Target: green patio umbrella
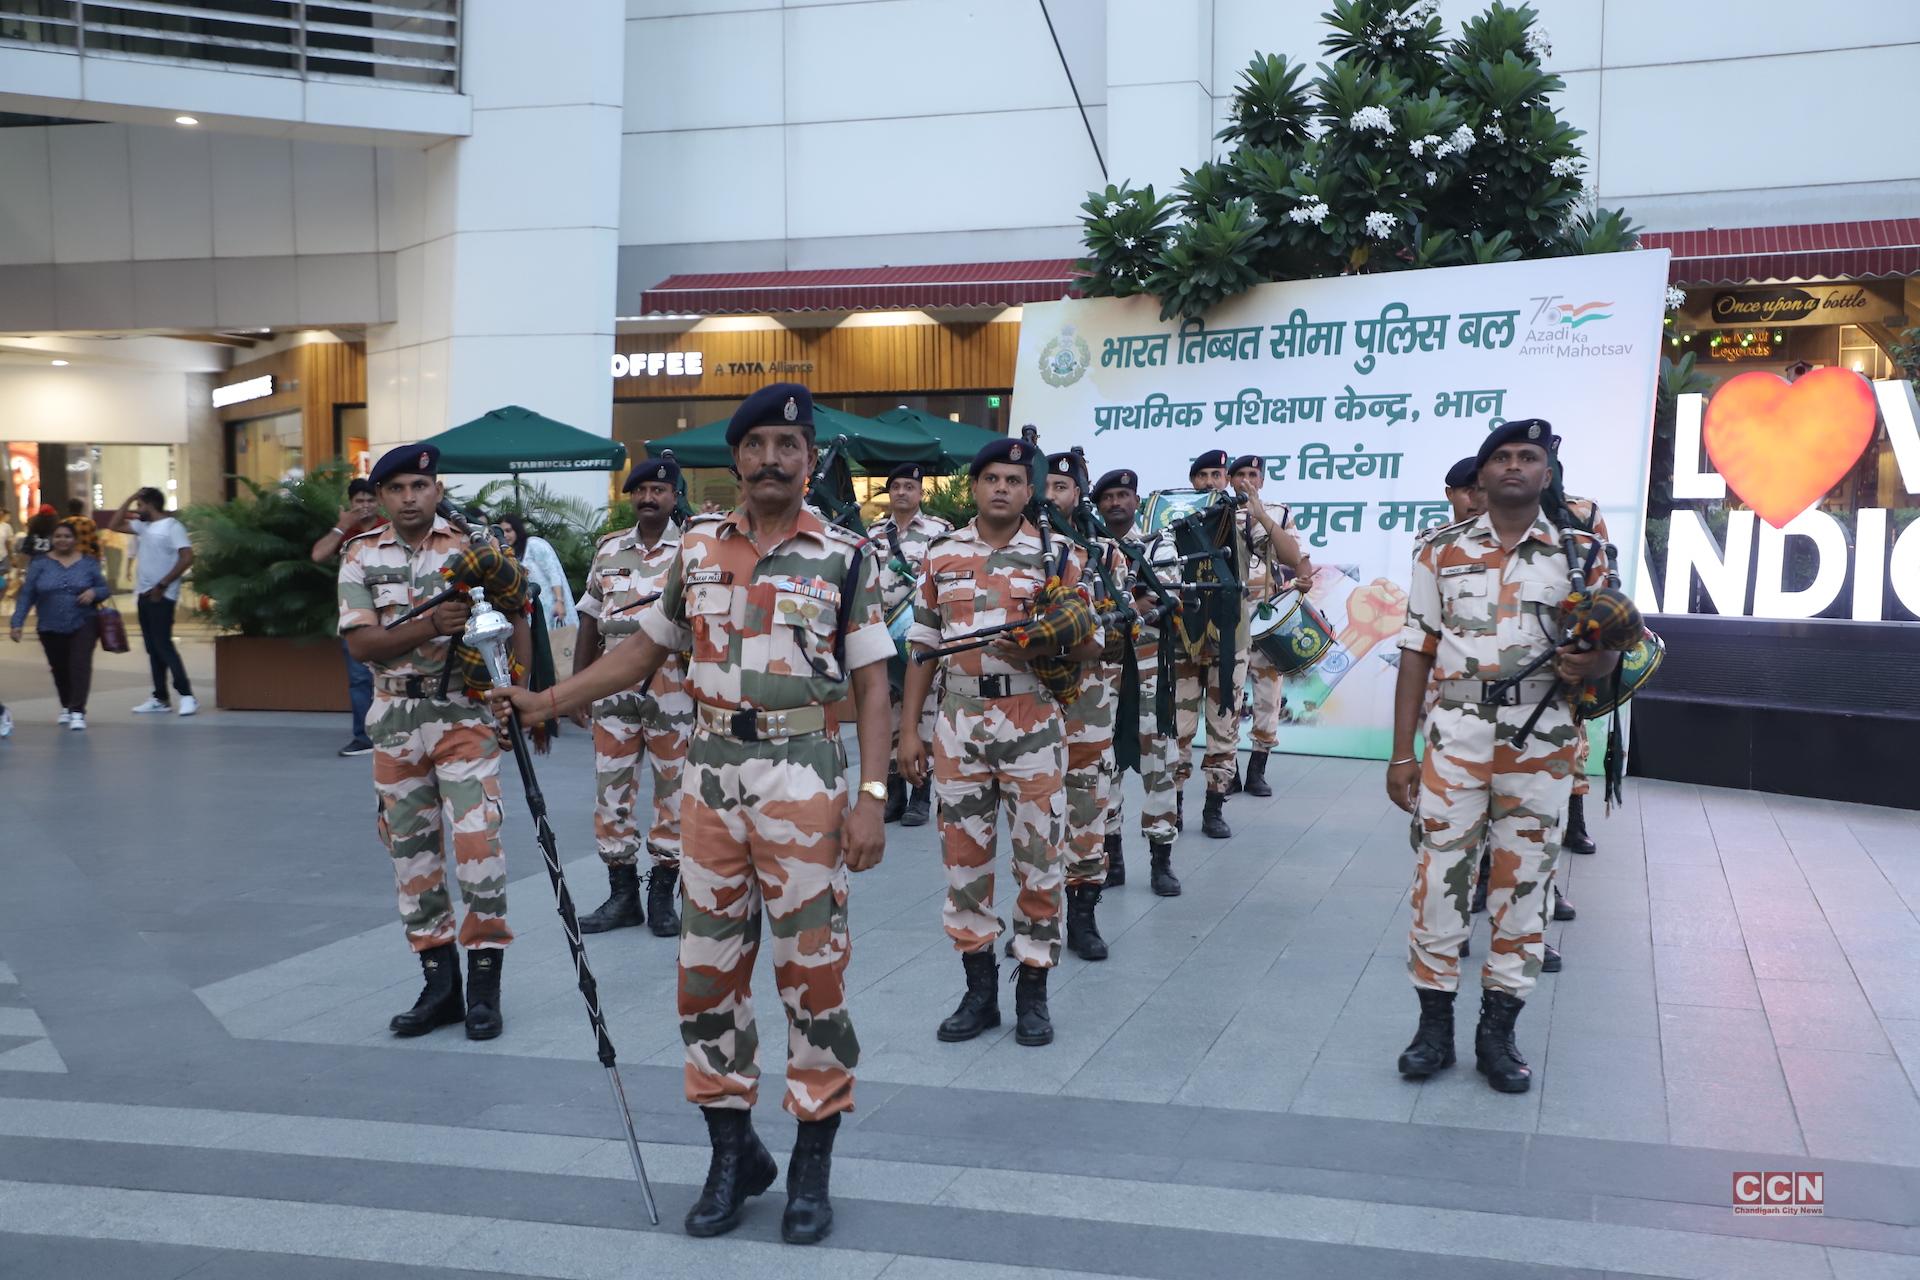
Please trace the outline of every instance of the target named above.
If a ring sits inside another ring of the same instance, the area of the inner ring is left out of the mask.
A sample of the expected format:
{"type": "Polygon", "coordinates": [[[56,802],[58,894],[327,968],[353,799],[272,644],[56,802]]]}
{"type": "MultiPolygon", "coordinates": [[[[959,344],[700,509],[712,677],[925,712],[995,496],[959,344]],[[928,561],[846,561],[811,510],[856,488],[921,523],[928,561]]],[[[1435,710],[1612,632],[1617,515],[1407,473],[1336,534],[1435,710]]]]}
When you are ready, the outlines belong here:
{"type": "MultiPolygon", "coordinates": [[[[928,433],[916,427],[878,421],[815,404],[814,411],[815,438],[823,448],[838,435],[846,437],[848,458],[864,473],[884,472],[900,462],[935,462],[941,455],[940,445],[928,433]]],[[[670,448],[677,463],[685,467],[722,467],[730,465],[733,458],[725,440],[727,420],[721,420],[645,442],[648,456],[657,457],[670,448]]]]}
{"type": "Polygon", "coordinates": [[[520,406],[508,405],[422,441],[440,449],[439,471],[446,473],[510,473],[514,478],[517,495],[521,473],[576,471],[613,471],[624,465],[627,455],[624,444],[556,421],[520,406]]]}
{"type": "Polygon", "coordinates": [[[933,436],[939,443],[941,451],[940,463],[950,472],[967,466],[982,447],[1004,437],[1001,433],[955,421],[919,410],[901,406],[874,416],[874,421],[891,425],[910,426],[933,436]]]}

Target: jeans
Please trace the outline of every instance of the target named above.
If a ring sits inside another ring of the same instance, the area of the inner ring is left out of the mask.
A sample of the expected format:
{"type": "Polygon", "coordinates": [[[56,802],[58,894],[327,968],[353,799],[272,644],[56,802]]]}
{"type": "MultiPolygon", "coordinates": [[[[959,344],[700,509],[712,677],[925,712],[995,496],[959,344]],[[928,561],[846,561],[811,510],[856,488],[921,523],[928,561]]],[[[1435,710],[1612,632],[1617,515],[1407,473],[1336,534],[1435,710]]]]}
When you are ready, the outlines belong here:
{"type": "Polygon", "coordinates": [[[167,677],[171,672],[174,689],[183,697],[192,696],[192,688],[182,659],[173,641],[172,630],[177,602],[169,599],[151,600],[142,595],[137,602],[137,616],[150,666],[153,684],[153,697],[162,704],[169,701],[166,685],[167,677]]]}
{"type": "Polygon", "coordinates": [[[345,659],[350,688],[352,731],[353,742],[368,742],[366,723],[367,716],[372,704],[374,693],[373,675],[369,666],[354,659],[343,638],[342,648],[345,659]]]}
{"type": "Polygon", "coordinates": [[[38,636],[52,673],[59,699],[64,710],[85,712],[89,695],[93,663],[93,652],[97,637],[97,623],[90,617],[76,631],[68,633],[39,632],[38,636]]]}

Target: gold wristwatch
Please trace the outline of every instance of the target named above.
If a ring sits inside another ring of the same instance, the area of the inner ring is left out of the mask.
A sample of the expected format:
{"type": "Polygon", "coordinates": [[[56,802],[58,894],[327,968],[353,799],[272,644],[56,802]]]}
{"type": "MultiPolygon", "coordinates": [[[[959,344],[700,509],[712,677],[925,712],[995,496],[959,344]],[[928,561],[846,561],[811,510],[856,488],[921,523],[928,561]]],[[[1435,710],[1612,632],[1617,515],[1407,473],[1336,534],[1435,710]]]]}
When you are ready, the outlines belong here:
{"type": "Polygon", "coordinates": [[[883,782],[875,781],[863,781],[859,787],[860,792],[885,804],[888,797],[887,785],[883,782]]]}

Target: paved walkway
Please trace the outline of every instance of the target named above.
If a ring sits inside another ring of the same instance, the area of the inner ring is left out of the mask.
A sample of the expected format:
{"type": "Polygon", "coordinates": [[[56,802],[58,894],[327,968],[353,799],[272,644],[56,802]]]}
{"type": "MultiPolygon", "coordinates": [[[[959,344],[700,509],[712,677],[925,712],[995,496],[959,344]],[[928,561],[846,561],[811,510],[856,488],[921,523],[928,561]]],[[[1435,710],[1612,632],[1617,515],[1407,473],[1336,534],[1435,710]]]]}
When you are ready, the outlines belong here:
{"type": "MultiPolygon", "coordinates": [[[[0,692],[20,724],[0,753],[7,851],[0,861],[0,1277],[347,1277],[711,1275],[997,1276],[1920,1276],[1920,814],[1636,781],[1627,807],[1595,826],[1603,850],[1568,872],[1578,920],[1553,928],[1568,968],[1543,979],[1519,1026],[1540,1078],[1528,1096],[1495,1096],[1468,1065],[1415,1085],[1392,1070],[1417,1012],[1404,975],[1406,823],[1381,797],[1377,764],[1295,758],[1276,761],[1274,799],[1230,801],[1233,841],[1183,837],[1175,853],[1186,896],[1155,900],[1141,879],[1102,902],[1109,963],[1066,961],[1054,978],[1055,1045],[1030,1051],[1002,1035],[942,1046],[931,1031],[959,995],[960,967],[937,926],[940,878],[933,832],[892,829],[886,864],[854,882],[852,1004],[864,1050],[857,1104],[837,1148],[835,1236],[812,1251],[778,1244],[779,1195],[757,1200],[742,1231],[721,1241],[689,1241],[677,1226],[705,1171],[704,1133],[680,1094],[671,943],[631,930],[589,940],[666,1225],[645,1227],[518,794],[508,786],[515,944],[505,966],[506,1036],[482,1047],[448,1031],[402,1043],[383,1029],[418,986],[393,915],[390,874],[373,834],[368,760],[336,760],[343,716],[130,717],[145,683],[138,663],[105,658],[88,734],[58,732],[36,649],[2,647],[0,692]],[[1824,1170],[1825,1217],[1736,1216],[1729,1205],[1736,1170],[1824,1170]]],[[[540,768],[577,895],[592,904],[605,883],[590,853],[588,744],[570,731],[540,768]]],[[[758,1123],[776,1151],[791,1144],[772,1062],[758,1123]]],[[[778,1046],[779,1008],[763,965],[758,1002],[767,1043],[778,1046]]]]}

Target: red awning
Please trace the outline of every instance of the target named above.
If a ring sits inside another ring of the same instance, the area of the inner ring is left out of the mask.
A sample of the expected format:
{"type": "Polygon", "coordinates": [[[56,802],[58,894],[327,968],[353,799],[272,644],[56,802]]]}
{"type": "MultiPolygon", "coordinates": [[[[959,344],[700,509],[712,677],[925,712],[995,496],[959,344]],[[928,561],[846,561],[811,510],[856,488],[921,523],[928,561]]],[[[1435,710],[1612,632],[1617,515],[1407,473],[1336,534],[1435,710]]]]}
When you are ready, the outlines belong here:
{"type": "Polygon", "coordinates": [[[641,295],[641,314],[714,314],[1005,306],[1060,299],[1074,285],[1073,259],[1028,261],[776,272],[672,275],[641,295]]]}
{"type": "Polygon", "coordinates": [[[1641,247],[1671,249],[1670,283],[1683,286],[1709,286],[1838,279],[1902,278],[1920,274],[1920,217],[1869,221],[1642,233],[1641,247]]]}

